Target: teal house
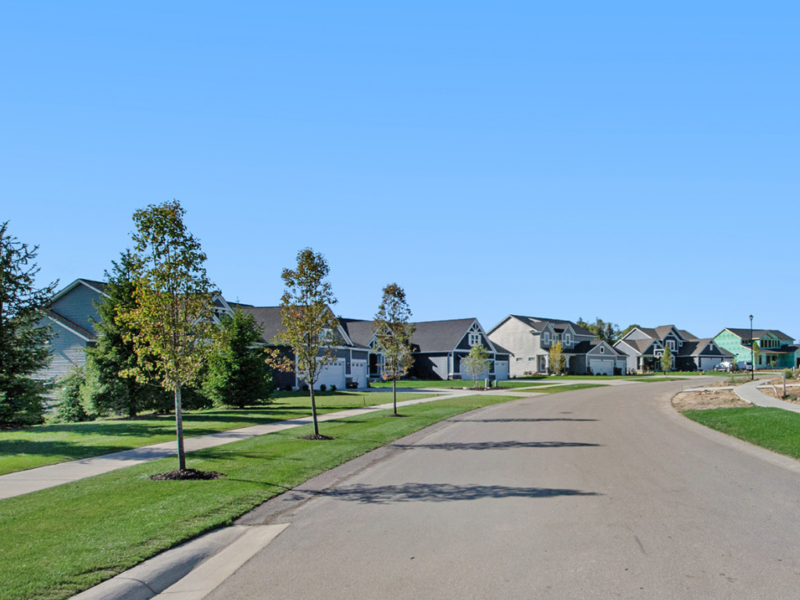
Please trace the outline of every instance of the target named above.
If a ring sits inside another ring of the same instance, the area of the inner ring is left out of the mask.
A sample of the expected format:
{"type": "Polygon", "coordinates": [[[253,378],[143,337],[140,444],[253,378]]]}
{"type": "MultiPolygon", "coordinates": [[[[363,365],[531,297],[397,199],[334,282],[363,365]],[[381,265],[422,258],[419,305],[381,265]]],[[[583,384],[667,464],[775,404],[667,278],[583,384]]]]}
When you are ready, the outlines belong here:
{"type": "Polygon", "coordinates": [[[713,339],[717,345],[733,354],[738,365],[751,359],[751,347],[752,341],[757,342],[760,349],[760,356],[756,361],[755,368],[794,368],[800,365],[800,347],[794,344],[794,339],[779,330],[764,329],[752,330],[752,338],[750,328],[726,328],[713,339]]]}

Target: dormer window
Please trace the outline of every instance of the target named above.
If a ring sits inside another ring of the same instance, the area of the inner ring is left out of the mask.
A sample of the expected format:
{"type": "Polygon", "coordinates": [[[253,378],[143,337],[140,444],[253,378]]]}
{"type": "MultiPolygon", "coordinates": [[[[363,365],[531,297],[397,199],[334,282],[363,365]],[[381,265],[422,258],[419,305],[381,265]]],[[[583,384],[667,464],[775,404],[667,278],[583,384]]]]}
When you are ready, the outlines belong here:
{"type": "Polygon", "coordinates": [[[572,342],[571,338],[571,334],[567,333],[565,333],[564,338],[565,345],[569,346],[572,342]]]}
{"type": "Polygon", "coordinates": [[[549,332],[545,331],[543,335],[543,339],[546,344],[550,342],[550,336],[549,332]]]}
{"type": "Polygon", "coordinates": [[[469,343],[470,347],[480,345],[481,343],[481,338],[480,334],[476,333],[470,333],[469,336],[469,343]]]}

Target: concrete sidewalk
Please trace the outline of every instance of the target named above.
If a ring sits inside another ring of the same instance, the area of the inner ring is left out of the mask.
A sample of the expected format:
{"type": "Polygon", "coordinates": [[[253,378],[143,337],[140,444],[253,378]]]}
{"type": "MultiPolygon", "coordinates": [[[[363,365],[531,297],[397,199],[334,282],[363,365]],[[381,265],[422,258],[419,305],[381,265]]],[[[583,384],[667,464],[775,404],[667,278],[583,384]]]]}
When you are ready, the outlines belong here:
{"type": "Polygon", "coordinates": [[[758,386],[764,384],[760,380],[755,380],[734,388],[735,393],[743,400],[756,406],[777,408],[793,412],[800,413],[800,405],[795,404],[776,399],[763,393],[758,390],[758,386]]]}
{"type": "MultiPolygon", "coordinates": [[[[175,440],[120,452],[21,471],[0,476],[0,500],[17,496],[48,488],[123,468],[172,456],[177,454],[177,444],[175,440]]],[[[305,418],[264,424],[184,439],[184,444],[186,453],[252,438],[306,425],[314,422],[310,416],[305,418]]],[[[363,408],[318,415],[318,422],[332,421],[341,418],[361,415],[392,408],[392,402],[363,408]]],[[[439,390],[439,395],[420,399],[398,402],[398,407],[406,406],[438,400],[471,395],[474,392],[464,391],[450,393],[439,390]]]]}

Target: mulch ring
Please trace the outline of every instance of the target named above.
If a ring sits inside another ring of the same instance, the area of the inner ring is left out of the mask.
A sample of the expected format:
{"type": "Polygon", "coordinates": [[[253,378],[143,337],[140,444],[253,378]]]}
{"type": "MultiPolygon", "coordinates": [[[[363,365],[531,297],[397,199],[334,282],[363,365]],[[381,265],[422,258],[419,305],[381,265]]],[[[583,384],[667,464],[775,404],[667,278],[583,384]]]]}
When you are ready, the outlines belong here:
{"type": "Polygon", "coordinates": [[[211,471],[212,472],[201,471],[194,469],[188,469],[182,470],[178,469],[170,472],[154,475],[149,479],[156,481],[167,481],[190,480],[211,480],[225,477],[225,474],[211,471]]]}
{"type": "Polygon", "coordinates": [[[298,439],[309,440],[332,440],[336,438],[334,438],[320,434],[311,434],[313,435],[303,436],[298,439]]]}
{"type": "Polygon", "coordinates": [[[395,414],[393,413],[386,416],[391,417],[405,417],[408,415],[399,414],[395,414]]]}

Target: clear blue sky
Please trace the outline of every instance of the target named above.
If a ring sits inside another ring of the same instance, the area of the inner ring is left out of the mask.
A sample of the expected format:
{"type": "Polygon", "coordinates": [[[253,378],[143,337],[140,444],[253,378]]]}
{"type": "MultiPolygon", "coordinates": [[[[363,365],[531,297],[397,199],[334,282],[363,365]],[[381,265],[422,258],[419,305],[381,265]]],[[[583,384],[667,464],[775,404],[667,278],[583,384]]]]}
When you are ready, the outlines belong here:
{"type": "Polygon", "coordinates": [[[281,291],[280,272],[305,245],[326,254],[342,316],[372,318],[383,285],[395,281],[406,288],[417,320],[477,316],[487,329],[508,313],[655,325],[674,323],[699,335],[713,335],[726,326],[746,326],[751,312],[757,327],[775,327],[799,337],[797,231],[800,213],[800,7],[797,3],[675,2],[466,3],[465,2],[99,2],[5,3],[0,21],[0,175],[2,218],[22,241],[40,244],[41,279],[99,278],[128,243],[134,209],[177,197],[188,210],[188,225],[209,254],[209,273],[228,298],[261,305],[276,305],[281,291]]]}

